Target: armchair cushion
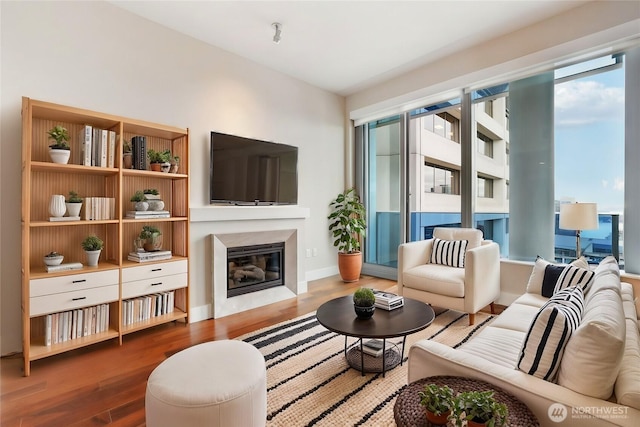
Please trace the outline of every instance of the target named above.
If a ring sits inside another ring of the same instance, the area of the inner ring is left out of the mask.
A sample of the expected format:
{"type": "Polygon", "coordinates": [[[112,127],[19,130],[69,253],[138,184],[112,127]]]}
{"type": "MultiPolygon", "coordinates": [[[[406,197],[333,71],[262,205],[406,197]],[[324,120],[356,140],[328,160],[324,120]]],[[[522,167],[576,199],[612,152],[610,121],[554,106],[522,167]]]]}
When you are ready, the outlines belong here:
{"type": "Polygon", "coordinates": [[[410,288],[435,294],[461,298],[465,296],[464,292],[465,270],[437,264],[424,264],[405,271],[403,275],[403,285],[410,288]]]}
{"type": "Polygon", "coordinates": [[[430,259],[431,264],[439,264],[459,268],[463,268],[465,259],[466,249],[468,244],[468,240],[443,240],[438,238],[434,238],[430,259]]]}

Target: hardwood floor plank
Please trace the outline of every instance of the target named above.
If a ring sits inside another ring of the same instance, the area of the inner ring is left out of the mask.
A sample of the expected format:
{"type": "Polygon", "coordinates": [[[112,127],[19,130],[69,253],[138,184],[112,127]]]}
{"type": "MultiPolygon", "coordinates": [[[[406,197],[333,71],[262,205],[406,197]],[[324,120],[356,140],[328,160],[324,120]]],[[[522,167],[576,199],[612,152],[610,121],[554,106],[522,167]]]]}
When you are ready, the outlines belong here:
{"type": "Polygon", "coordinates": [[[360,285],[384,290],[394,285],[394,281],[363,276],[359,282],[345,283],[335,276],[308,283],[308,292],[295,298],[218,319],[211,319],[187,325],[176,322],[125,335],[121,347],[113,340],[32,362],[30,377],[22,377],[22,358],[13,356],[0,359],[0,423],[3,427],[48,426],[120,426],[133,427],[144,426],[144,399],[147,378],[153,369],[166,358],[185,348],[212,340],[231,339],[256,330],[315,311],[324,302],[337,297],[353,293],[360,285]]]}

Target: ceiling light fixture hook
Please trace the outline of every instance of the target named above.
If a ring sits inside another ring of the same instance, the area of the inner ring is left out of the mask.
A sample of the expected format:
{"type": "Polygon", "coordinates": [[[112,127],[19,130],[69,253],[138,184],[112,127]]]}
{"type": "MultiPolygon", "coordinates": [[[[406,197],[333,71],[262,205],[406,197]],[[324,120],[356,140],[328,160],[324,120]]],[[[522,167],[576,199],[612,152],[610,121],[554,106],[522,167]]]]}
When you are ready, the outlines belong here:
{"type": "Polygon", "coordinates": [[[274,27],[275,33],[273,38],[273,42],[277,44],[280,42],[281,38],[281,32],[282,24],[276,22],[272,24],[273,29],[274,27]]]}

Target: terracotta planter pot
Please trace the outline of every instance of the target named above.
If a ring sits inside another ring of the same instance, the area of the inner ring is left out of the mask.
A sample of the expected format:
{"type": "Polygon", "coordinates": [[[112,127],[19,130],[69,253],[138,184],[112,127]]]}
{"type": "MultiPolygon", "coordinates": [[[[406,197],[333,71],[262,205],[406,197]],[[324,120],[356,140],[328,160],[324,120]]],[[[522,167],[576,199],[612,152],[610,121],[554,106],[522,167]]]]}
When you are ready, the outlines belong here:
{"type": "Polygon", "coordinates": [[[127,152],[123,153],[123,168],[127,169],[131,169],[132,167],[132,153],[130,152],[127,152]]]}
{"type": "Polygon", "coordinates": [[[352,253],[353,254],[341,253],[338,254],[338,264],[339,270],[341,277],[344,282],[354,282],[359,280],[360,274],[362,267],[362,252],[352,253]]]}
{"type": "Polygon", "coordinates": [[[150,167],[152,171],[161,172],[161,163],[152,163],[151,162],[150,167]]]}
{"type": "Polygon", "coordinates": [[[432,411],[426,410],[426,417],[429,422],[433,425],[446,425],[451,411],[448,411],[439,415],[435,415],[432,411]]]}
{"type": "Polygon", "coordinates": [[[471,420],[467,421],[467,426],[470,427],[484,427],[486,426],[486,422],[482,422],[482,423],[471,420]]]}

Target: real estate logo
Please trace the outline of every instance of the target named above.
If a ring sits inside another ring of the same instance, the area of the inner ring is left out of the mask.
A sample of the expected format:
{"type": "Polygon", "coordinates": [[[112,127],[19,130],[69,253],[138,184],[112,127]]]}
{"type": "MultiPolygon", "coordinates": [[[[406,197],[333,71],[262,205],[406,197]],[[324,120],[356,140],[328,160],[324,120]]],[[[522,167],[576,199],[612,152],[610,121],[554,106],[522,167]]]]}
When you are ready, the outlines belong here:
{"type": "Polygon", "coordinates": [[[548,416],[551,421],[558,423],[563,421],[567,418],[568,412],[566,406],[560,403],[555,403],[550,405],[548,409],[548,416]]]}

